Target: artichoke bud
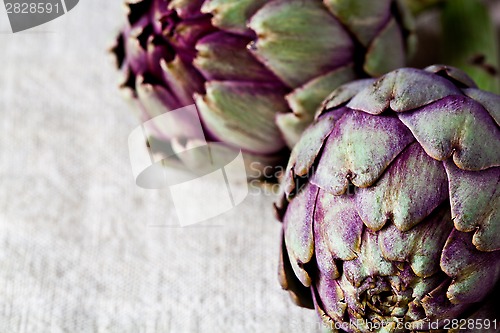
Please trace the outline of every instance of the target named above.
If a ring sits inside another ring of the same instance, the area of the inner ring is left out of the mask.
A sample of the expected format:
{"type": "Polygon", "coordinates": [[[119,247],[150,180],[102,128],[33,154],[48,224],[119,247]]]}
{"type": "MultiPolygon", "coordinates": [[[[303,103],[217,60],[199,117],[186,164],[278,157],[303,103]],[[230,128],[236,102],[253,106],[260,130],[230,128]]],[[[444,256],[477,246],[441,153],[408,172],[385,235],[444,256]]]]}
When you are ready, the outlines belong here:
{"type": "MultiPolygon", "coordinates": [[[[127,0],[128,22],[119,35],[114,51],[120,67],[125,75],[123,86],[131,90],[143,121],[160,114],[192,104],[197,105],[207,139],[224,145],[229,149],[243,151],[248,162],[257,162],[264,167],[278,165],[285,159],[307,125],[313,121],[314,114],[328,93],[340,85],[356,78],[379,75],[404,65],[412,43],[412,23],[404,5],[395,0],[382,0],[367,2],[363,0],[324,1],[316,0],[127,0]],[[152,93],[141,95],[142,85],[147,85],[152,93]]],[[[160,140],[169,140],[170,134],[159,131],[154,135],[160,140]]]]}
{"type": "Polygon", "coordinates": [[[497,292],[500,275],[500,136],[500,96],[478,89],[470,78],[458,69],[444,66],[432,66],[424,70],[404,68],[393,71],[379,78],[352,82],[337,89],[328,97],[292,152],[282,185],[283,195],[277,206],[283,229],[280,282],[302,304],[313,304],[324,323],[334,331],[339,327],[348,332],[412,332],[445,329],[449,320],[475,318],[485,313],[493,320],[497,301],[489,295],[497,292]]]}

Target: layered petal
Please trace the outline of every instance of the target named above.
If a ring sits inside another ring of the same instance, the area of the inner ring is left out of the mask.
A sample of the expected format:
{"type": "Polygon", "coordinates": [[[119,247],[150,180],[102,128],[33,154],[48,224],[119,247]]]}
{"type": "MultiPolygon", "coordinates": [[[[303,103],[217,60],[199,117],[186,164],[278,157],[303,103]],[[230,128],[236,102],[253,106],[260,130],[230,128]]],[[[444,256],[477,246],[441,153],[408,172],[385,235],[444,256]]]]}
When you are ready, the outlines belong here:
{"type": "Polygon", "coordinates": [[[338,107],[348,102],[357,94],[362,90],[368,87],[373,84],[377,80],[373,79],[365,79],[361,80],[356,80],[348,83],[334,90],[323,103],[324,106],[319,114],[322,114],[329,111],[330,109],[338,107]]]}
{"type": "MultiPolygon", "coordinates": [[[[317,257],[319,267],[322,268],[324,263],[331,261],[325,256],[329,256],[334,259],[347,260],[354,260],[360,252],[361,244],[361,238],[363,230],[363,222],[358,215],[356,210],[354,198],[349,196],[336,196],[322,190],[320,190],[317,199],[314,215],[314,225],[315,243],[326,247],[329,251],[321,257],[317,257]]],[[[330,275],[334,275],[332,271],[330,275]]],[[[324,271],[331,271],[325,269],[324,271]]]]}
{"type": "Polygon", "coordinates": [[[275,0],[267,3],[250,19],[249,26],[257,35],[257,41],[250,46],[250,51],[264,64],[269,68],[284,82],[291,88],[295,88],[325,73],[351,62],[354,50],[353,42],[342,26],[328,11],[320,1],[284,0],[275,0]]]}
{"type": "Polygon", "coordinates": [[[320,76],[314,79],[302,86],[296,89],[286,96],[287,101],[293,113],[278,114],[276,121],[278,126],[283,134],[288,146],[293,147],[299,140],[306,127],[312,122],[315,114],[325,97],[334,89],[338,87],[342,84],[355,78],[355,74],[353,66],[349,65],[337,69],[320,76]]]}
{"type": "Polygon", "coordinates": [[[446,294],[449,300],[454,304],[479,302],[489,293],[498,282],[500,275],[500,251],[488,252],[483,252],[476,249],[472,243],[472,233],[465,233],[453,230],[448,239],[442,253],[440,264],[443,271],[449,276],[454,279],[448,289],[446,294]]]}
{"type": "Polygon", "coordinates": [[[349,282],[355,287],[359,287],[366,278],[370,276],[390,276],[396,274],[396,269],[395,265],[383,257],[379,244],[378,234],[370,232],[369,230],[365,229],[362,236],[362,242],[361,250],[356,258],[350,261],[344,261],[343,266],[343,271],[349,282]]]}
{"type": "Polygon", "coordinates": [[[495,120],[496,124],[500,126],[500,96],[489,92],[477,89],[471,88],[464,90],[465,95],[473,99],[482,105],[488,112],[494,120],[495,120]]]}
{"type": "Polygon", "coordinates": [[[303,285],[307,287],[311,286],[311,278],[308,272],[304,269],[304,265],[310,261],[314,253],[314,244],[313,223],[316,200],[318,193],[318,189],[312,185],[307,185],[288,206],[286,214],[283,221],[285,243],[288,251],[291,265],[296,275],[303,285]]]}
{"type": "Polygon", "coordinates": [[[287,196],[290,196],[299,190],[298,186],[301,186],[296,181],[296,177],[307,178],[311,176],[314,171],[312,167],[318,157],[319,153],[323,147],[324,142],[333,129],[335,123],[342,115],[345,110],[341,109],[318,119],[314,126],[309,127],[301,138],[292,152],[288,163],[284,178],[282,182],[282,186],[287,196]]]}
{"type": "Polygon", "coordinates": [[[337,123],[327,141],[316,171],[310,182],[333,194],[343,194],[351,181],[356,187],[367,187],[373,184],[402,150],[414,140],[409,130],[396,117],[380,117],[357,111],[353,111],[345,113],[337,123]]]}
{"type": "Polygon", "coordinates": [[[212,134],[229,144],[254,153],[269,154],[276,153],[283,149],[285,145],[274,122],[275,113],[287,111],[287,106],[283,98],[284,93],[272,85],[230,81],[211,81],[206,84],[206,95],[195,95],[195,100],[205,125],[212,134]]]}
{"type": "Polygon", "coordinates": [[[374,77],[382,75],[392,70],[403,67],[405,64],[405,50],[406,46],[403,34],[396,20],[393,17],[387,24],[376,38],[373,40],[369,46],[365,56],[365,60],[363,68],[365,72],[374,77]]]}
{"type": "Polygon", "coordinates": [[[448,175],[450,186],[449,184],[451,211],[454,223],[457,230],[464,232],[476,231],[473,237],[473,243],[480,251],[493,251],[500,250],[500,210],[500,167],[495,167],[478,172],[461,170],[452,162],[448,160],[444,163],[448,175]]]}
{"type": "Polygon", "coordinates": [[[433,65],[424,69],[425,71],[433,73],[439,75],[457,83],[461,86],[466,87],[476,88],[477,87],[474,81],[464,72],[457,68],[449,66],[441,65],[433,65]]]}
{"type": "Polygon", "coordinates": [[[419,223],[426,217],[448,197],[447,175],[441,163],[429,157],[418,143],[413,143],[392,163],[378,182],[367,188],[360,188],[356,194],[356,202],[359,214],[366,225],[373,231],[378,231],[385,225],[386,221],[390,221],[400,230],[404,232],[409,230],[419,223]]]}
{"type": "Polygon", "coordinates": [[[354,34],[363,46],[367,47],[371,41],[375,38],[380,31],[389,20],[391,15],[391,6],[393,2],[392,0],[367,1],[363,0],[337,1],[333,0],[323,0],[328,9],[354,34]]]}
{"type": "Polygon", "coordinates": [[[171,62],[161,61],[160,63],[162,70],[162,75],[166,85],[173,94],[178,103],[179,107],[193,104],[193,94],[202,92],[204,89],[203,84],[203,80],[200,74],[194,69],[192,65],[184,61],[180,57],[176,56],[171,62]]]}
{"type": "Polygon", "coordinates": [[[202,3],[203,5],[204,0],[170,0],[167,7],[171,10],[175,10],[178,15],[183,18],[187,18],[200,15],[200,10],[202,3]]]}
{"type": "Polygon", "coordinates": [[[286,246],[284,237],[282,237],[282,243],[279,261],[278,275],[280,284],[284,290],[288,290],[293,300],[297,305],[308,308],[313,308],[311,293],[309,288],[305,287],[296,277],[292,268],[288,254],[286,246]]]}
{"type": "Polygon", "coordinates": [[[268,1],[266,0],[240,0],[236,1],[232,0],[208,0],[203,3],[202,12],[207,13],[212,15],[212,24],[220,29],[237,34],[248,35],[252,35],[252,33],[247,26],[247,22],[254,13],[268,1]]]}
{"type": "Polygon", "coordinates": [[[262,82],[278,82],[277,78],[259,62],[246,50],[246,46],[252,39],[223,32],[218,32],[209,35],[198,41],[196,45],[197,55],[193,62],[194,66],[200,71],[207,80],[224,80],[239,81],[262,82]]]}
{"type": "Polygon", "coordinates": [[[444,78],[432,74],[424,71],[410,68],[402,68],[389,73],[378,80],[371,86],[361,91],[348,103],[348,107],[357,110],[361,110],[373,114],[379,114],[388,109],[398,112],[402,112],[411,110],[431,103],[451,95],[462,95],[461,91],[452,83],[444,78]]]}
{"type": "Polygon", "coordinates": [[[410,112],[399,113],[399,118],[410,129],[417,140],[431,157],[441,161],[451,157],[456,165],[461,169],[477,171],[500,165],[500,130],[488,113],[480,104],[465,96],[449,96],[429,105],[410,112]]]}
{"type": "Polygon", "coordinates": [[[449,211],[445,207],[439,209],[427,218],[427,219],[408,231],[402,231],[393,224],[390,224],[380,232],[379,242],[383,256],[389,261],[409,262],[414,273],[420,277],[429,277],[439,271],[439,262],[444,245],[453,227],[453,225],[449,211]]]}

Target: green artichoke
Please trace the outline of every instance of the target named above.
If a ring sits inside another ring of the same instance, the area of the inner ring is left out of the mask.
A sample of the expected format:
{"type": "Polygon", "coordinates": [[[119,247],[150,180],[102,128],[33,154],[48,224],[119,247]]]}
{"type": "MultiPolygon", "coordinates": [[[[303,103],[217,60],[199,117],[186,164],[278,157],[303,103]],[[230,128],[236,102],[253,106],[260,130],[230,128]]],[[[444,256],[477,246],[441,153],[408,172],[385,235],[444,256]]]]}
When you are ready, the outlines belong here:
{"type": "MultiPolygon", "coordinates": [[[[355,78],[377,76],[404,65],[407,51],[412,41],[412,25],[411,18],[399,0],[323,0],[169,0],[127,0],[128,24],[119,35],[114,51],[125,76],[123,87],[127,88],[138,103],[144,121],[171,110],[195,103],[199,111],[206,137],[209,141],[222,142],[230,148],[241,149],[251,159],[270,165],[288,155],[288,148],[294,145],[304,128],[313,120],[314,114],[324,98],[336,87],[355,78]]],[[[157,139],[168,142],[172,137],[160,127],[155,135],[157,139]]],[[[189,146],[189,125],[179,123],[180,128],[186,127],[185,140],[189,146]]]]}
{"type": "MultiPolygon", "coordinates": [[[[282,184],[284,194],[277,206],[277,215],[283,223],[280,281],[299,305],[315,308],[326,325],[333,331],[337,328],[350,332],[369,332],[373,325],[383,325],[377,332],[452,331],[451,319],[498,317],[498,312],[486,297],[498,288],[500,272],[500,96],[477,89],[473,81],[458,69],[442,66],[433,66],[423,70],[408,68],[395,70],[380,78],[355,81],[336,89],[324,103],[314,122],[305,132],[293,150],[282,184]]],[[[499,332],[498,322],[484,330],[468,323],[469,332],[499,332]]]]}

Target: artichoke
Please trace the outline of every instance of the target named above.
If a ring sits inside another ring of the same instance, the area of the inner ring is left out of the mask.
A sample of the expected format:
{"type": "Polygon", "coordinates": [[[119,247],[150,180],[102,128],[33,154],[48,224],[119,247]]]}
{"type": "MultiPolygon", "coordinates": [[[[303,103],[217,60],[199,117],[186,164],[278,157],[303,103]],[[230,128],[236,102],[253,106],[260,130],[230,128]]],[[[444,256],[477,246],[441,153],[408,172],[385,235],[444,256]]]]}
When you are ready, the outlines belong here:
{"type": "MultiPolygon", "coordinates": [[[[267,165],[275,163],[287,155],[305,127],[313,120],[315,111],[330,92],[341,84],[362,77],[377,76],[404,65],[407,51],[412,43],[412,20],[399,0],[380,0],[367,2],[363,0],[169,0],[127,0],[128,24],[119,35],[114,51],[125,76],[123,87],[127,88],[138,103],[144,121],[171,110],[196,103],[208,141],[222,142],[231,149],[242,150],[250,159],[267,165]]],[[[155,137],[168,143],[171,138],[167,130],[158,128],[155,137]]],[[[183,142],[189,146],[189,125],[180,123],[178,127],[187,129],[183,142]]]]}
{"type": "MultiPolygon", "coordinates": [[[[299,305],[314,308],[330,331],[368,332],[378,325],[377,332],[452,331],[451,319],[484,318],[499,315],[487,297],[497,289],[500,272],[500,96],[478,89],[470,78],[458,69],[444,66],[433,66],[423,70],[404,68],[393,71],[380,78],[354,81],[338,88],[327,98],[312,124],[294,148],[282,182],[283,196],[276,206],[279,219],[284,223],[279,277],[282,287],[288,290],[299,305]]],[[[477,325],[468,323],[469,332],[484,331],[477,325]]],[[[498,332],[498,321],[495,327],[489,325],[490,332],[498,332]]]]}

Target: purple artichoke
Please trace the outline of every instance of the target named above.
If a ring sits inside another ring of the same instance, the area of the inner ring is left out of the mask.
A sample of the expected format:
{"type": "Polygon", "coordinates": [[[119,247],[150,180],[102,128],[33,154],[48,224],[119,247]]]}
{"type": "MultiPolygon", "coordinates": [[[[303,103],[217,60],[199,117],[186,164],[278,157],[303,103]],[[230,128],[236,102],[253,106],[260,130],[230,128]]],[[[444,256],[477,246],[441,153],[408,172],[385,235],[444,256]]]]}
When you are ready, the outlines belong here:
{"type": "MultiPolygon", "coordinates": [[[[242,149],[250,159],[270,165],[287,155],[287,145],[292,148],[305,127],[312,121],[316,110],[327,95],[339,85],[360,77],[377,76],[404,65],[406,52],[411,42],[411,19],[399,0],[381,0],[367,2],[363,0],[273,0],[127,0],[128,24],[119,36],[114,52],[126,77],[123,86],[129,89],[138,102],[144,121],[171,110],[195,103],[199,111],[206,137],[210,141],[222,142],[230,148],[242,149]]],[[[156,137],[167,142],[172,139],[168,132],[158,127],[156,137]]],[[[180,128],[186,127],[185,140],[190,141],[189,125],[179,123],[180,128]]]]}
{"type": "MultiPolygon", "coordinates": [[[[283,224],[283,232],[280,279],[283,288],[289,290],[298,305],[315,308],[323,321],[332,331],[369,332],[373,325],[385,326],[376,332],[451,331],[457,328],[450,325],[451,319],[498,317],[498,312],[488,295],[498,289],[500,270],[500,96],[477,89],[473,81],[460,70],[443,66],[433,66],[423,70],[405,68],[396,70],[378,79],[365,79],[347,84],[334,91],[293,150],[283,181],[284,196],[277,206],[278,215],[283,224]]],[[[499,332],[498,322],[490,321],[489,330],[481,330],[478,325],[468,325],[469,332],[499,332]]]]}

